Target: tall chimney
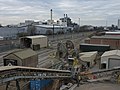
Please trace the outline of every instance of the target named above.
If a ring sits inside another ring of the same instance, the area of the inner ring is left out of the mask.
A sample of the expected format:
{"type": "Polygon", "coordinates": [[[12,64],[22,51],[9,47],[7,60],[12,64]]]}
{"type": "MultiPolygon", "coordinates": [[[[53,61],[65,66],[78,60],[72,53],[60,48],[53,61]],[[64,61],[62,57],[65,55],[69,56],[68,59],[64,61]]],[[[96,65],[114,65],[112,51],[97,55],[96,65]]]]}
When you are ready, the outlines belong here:
{"type": "Polygon", "coordinates": [[[51,22],[52,20],[52,9],[50,10],[51,14],[51,22]]]}
{"type": "Polygon", "coordinates": [[[66,13],[66,15],[66,26],[67,24],[68,17],[66,13]]]}
{"type": "Polygon", "coordinates": [[[67,13],[66,16],[67,18],[67,13]]]}
{"type": "Polygon", "coordinates": [[[65,22],[65,13],[64,15],[64,24],[65,22]]]}

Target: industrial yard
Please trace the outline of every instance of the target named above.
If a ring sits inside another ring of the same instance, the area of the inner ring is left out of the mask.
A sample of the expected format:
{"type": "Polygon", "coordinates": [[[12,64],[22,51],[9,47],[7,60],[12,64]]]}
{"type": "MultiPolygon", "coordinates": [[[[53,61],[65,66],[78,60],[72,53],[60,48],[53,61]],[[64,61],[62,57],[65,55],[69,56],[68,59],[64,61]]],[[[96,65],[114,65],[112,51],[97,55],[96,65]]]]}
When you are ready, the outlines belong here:
{"type": "MultiPolygon", "coordinates": [[[[25,36],[24,41],[22,37],[19,41],[23,40],[19,43],[23,43],[21,47],[26,49],[21,49],[9,50],[11,51],[1,53],[1,66],[8,66],[10,67],[23,69],[25,68],[27,73],[27,69],[32,69],[33,66],[34,67],[41,68],[40,70],[42,70],[42,68],[59,70],[72,70],[74,65],[74,71],[72,71],[73,75],[78,72],[78,75],[80,75],[82,79],[81,78],[81,82],[78,87],[77,84],[79,83],[75,83],[74,79],[73,79],[71,84],[71,88],[74,88],[74,90],[84,89],[85,90],[94,90],[98,89],[108,90],[106,89],[113,90],[118,90],[119,86],[119,79],[116,79],[116,76],[113,75],[114,71],[118,71],[120,69],[118,68],[113,69],[113,67],[118,67],[119,65],[119,51],[117,50],[109,50],[111,49],[109,45],[105,45],[89,44],[85,43],[86,38],[90,35],[94,33],[95,32],[83,32],[83,33],[67,35],[66,36],[62,35],[58,36],[57,38],[54,34],[54,37],[50,37],[45,40],[44,41],[45,44],[40,45],[43,41],[40,41],[39,38],[47,38],[44,36],[26,37],[25,36]],[[66,60],[66,49],[64,45],[66,43],[68,49],[68,53],[69,55],[67,63],[63,60],[66,60]],[[75,48],[79,51],[79,56],[78,60],[81,60],[76,62],[77,58],[75,59],[73,58],[77,56],[75,55],[78,55],[74,49],[69,49],[71,48],[75,48]],[[21,67],[15,67],[12,65],[19,66],[24,66],[23,68],[21,67]],[[32,38],[31,40],[34,40],[33,42],[26,38],[32,38]],[[25,66],[29,67],[32,67],[31,68],[26,68],[27,67],[25,66]],[[72,53],[74,56],[71,57],[72,53]],[[116,56],[112,57],[114,56],[112,55],[118,55],[116,56]],[[114,60],[116,62],[113,62],[113,58],[114,60]],[[111,78],[111,74],[112,76],[114,78],[111,78]],[[109,57],[107,58],[106,58],[107,55],[109,57]],[[107,59],[110,60],[107,62],[107,59]],[[78,71],[76,71],[77,69],[78,67],[78,71]],[[87,79],[88,77],[88,81],[86,81],[87,79]],[[32,47],[32,49],[29,48],[32,47]],[[104,59],[105,56],[106,59],[104,59]],[[86,77],[83,76],[86,75],[86,77]],[[106,60],[106,61],[102,61],[105,60],[106,60]]],[[[35,80],[29,78],[29,80],[25,81],[19,80],[19,84],[16,86],[14,84],[18,82],[18,81],[11,81],[11,84],[6,83],[6,84],[1,85],[1,88],[6,89],[4,88],[13,89],[14,86],[14,90],[20,86],[21,89],[26,89],[33,88],[35,87],[31,87],[32,83],[37,83],[37,81],[33,81],[35,80]],[[30,82],[27,81],[31,80],[30,81],[30,82]],[[7,84],[8,86],[5,85],[7,84]]],[[[56,76],[56,80],[52,79],[50,80],[49,78],[46,80],[38,82],[38,83],[42,83],[40,85],[45,82],[46,82],[46,86],[43,86],[45,90],[49,90],[47,88],[49,87],[54,89],[55,90],[59,87],[60,84],[62,84],[60,80],[56,76]],[[53,86],[55,82],[56,82],[56,89],[53,86]],[[57,79],[60,81],[56,81],[57,79]],[[53,82],[50,84],[48,83],[53,82]]],[[[63,85],[65,85],[60,87],[62,88],[67,88],[68,86],[64,84],[63,85]]],[[[64,83],[68,83],[70,82],[65,82],[63,78],[64,83]]],[[[117,75],[119,75],[119,72],[117,72],[117,75]]],[[[11,68],[6,68],[6,70],[11,68]]],[[[37,73],[42,73],[41,71],[37,73]]],[[[59,90],[63,90],[65,89],[61,89],[59,90]]],[[[46,78],[46,73],[45,76],[46,78]]],[[[66,79],[68,78],[67,76],[66,79]]]]}
{"type": "Polygon", "coordinates": [[[58,0],[4,0],[0,0],[0,62],[0,90],[120,90],[120,16],[119,12],[120,8],[120,0],[58,0]]]}

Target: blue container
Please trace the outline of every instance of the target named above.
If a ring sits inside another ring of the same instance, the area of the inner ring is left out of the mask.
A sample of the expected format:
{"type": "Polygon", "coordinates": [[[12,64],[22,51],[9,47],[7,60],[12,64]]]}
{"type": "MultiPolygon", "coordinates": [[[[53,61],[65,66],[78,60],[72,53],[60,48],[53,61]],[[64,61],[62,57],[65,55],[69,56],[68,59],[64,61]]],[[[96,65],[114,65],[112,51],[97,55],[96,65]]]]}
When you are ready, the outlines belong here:
{"type": "Polygon", "coordinates": [[[31,80],[30,83],[30,90],[36,90],[36,86],[35,81],[31,80]]]}
{"type": "Polygon", "coordinates": [[[30,83],[30,90],[40,90],[45,87],[49,85],[51,83],[52,83],[53,80],[31,80],[30,83]]]}

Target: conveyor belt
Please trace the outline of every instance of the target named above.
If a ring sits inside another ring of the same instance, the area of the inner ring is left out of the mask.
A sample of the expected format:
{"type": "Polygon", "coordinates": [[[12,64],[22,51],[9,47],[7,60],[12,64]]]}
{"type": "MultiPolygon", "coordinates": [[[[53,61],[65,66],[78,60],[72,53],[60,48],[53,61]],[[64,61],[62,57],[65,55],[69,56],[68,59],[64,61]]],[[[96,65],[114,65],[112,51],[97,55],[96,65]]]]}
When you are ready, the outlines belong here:
{"type": "Polygon", "coordinates": [[[69,78],[73,77],[71,75],[71,72],[67,70],[60,70],[52,69],[38,68],[27,67],[17,66],[3,66],[5,67],[0,67],[0,84],[14,80],[23,79],[58,79],[69,78]]]}
{"type": "MultiPolygon", "coordinates": [[[[103,78],[108,77],[110,77],[108,76],[112,77],[120,75],[120,67],[116,67],[116,68],[104,70],[102,70],[91,72],[82,72],[81,71],[80,76],[85,76],[92,77],[92,80],[94,76],[96,79],[97,79],[105,77],[103,78]]],[[[90,77],[90,79],[91,79],[91,78],[90,77]]]]}

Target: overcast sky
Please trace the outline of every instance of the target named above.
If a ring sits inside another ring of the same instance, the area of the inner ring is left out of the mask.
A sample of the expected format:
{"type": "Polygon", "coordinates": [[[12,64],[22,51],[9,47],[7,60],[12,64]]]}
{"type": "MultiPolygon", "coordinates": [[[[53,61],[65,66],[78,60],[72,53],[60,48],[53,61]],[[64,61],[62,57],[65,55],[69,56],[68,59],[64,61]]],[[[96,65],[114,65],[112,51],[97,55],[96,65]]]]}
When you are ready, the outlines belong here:
{"type": "Polygon", "coordinates": [[[120,0],[0,0],[0,23],[3,25],[12,24],[16,24],[20,22],[25,22],[23,21],[27,19],[38,20],[46,20],[50,19],[50,10],[52,7],[53,11],[53,19],[58,19],[63,16],[64,13],[68,14],[69,18],[70,16],[72,20],[73,21],[77,23],[79,22],[79,17],[81,25],[86,25],[84,24],[91,25],[106,25],[106,21],[107,21],[107,25],[109,25],[113,24],[117,25],[117,21],[119,17],[120,19],[120,0]]]}

